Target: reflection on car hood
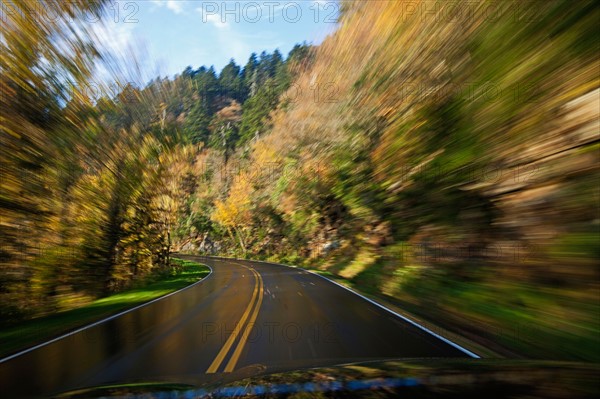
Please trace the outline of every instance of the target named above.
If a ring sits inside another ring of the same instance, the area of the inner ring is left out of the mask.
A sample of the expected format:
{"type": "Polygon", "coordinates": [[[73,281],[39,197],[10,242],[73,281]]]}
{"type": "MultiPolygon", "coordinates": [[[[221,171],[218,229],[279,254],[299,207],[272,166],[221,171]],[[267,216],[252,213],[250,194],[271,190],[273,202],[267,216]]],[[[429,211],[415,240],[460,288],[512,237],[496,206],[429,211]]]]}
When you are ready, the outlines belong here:
{"type": "Polygon", "coordinates": [[[437,397],[454,398],[600,398],[599,378],[600,374],[600,365],[583,363],[510,360],[463,360],[430,359],[426,360],[404,360],[358,363],[256,376],[225,383],[210,383],[197,386],[186,384],[167,384],[160,382],[139,383],[97,387],[61,394],[60,398],[120,397],[127,398],[253,398],[338,398],[389,397],[428,398],[437,397]]]}

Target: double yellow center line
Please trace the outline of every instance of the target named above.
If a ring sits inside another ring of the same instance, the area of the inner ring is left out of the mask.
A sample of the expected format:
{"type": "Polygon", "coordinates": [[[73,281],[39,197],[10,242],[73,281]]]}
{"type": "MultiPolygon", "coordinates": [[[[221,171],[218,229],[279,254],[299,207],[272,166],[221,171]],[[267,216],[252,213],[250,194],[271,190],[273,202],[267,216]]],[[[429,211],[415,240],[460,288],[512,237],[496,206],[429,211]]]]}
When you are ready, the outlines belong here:
{"type": "Polygon", "coordinates": [[[242,352],[252,328],[257,318],[260,307],[262,303],[264,290],[263,280],[259,273],[252,269],[240,264],[237,264],[249,270],[255,276],[255,283],[252,297],[238,324],[207,370],[206,374],[216,373],[239,336],[240,338],[223,372],[232,372],[236,365],[242,352]]]}

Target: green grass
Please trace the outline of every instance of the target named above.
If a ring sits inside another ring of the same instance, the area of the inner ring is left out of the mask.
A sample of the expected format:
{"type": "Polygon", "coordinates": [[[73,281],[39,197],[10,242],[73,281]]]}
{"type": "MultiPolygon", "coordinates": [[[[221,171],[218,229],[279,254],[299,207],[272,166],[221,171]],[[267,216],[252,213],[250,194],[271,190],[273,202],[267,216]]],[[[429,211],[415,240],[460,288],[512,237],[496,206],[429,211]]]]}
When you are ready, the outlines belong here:
{"type": "Polygon", "coordinates": [[[0,332],[0,358],[17,351],[40,343],[99,320],[181,289],[203,278],[209,274],[209,268],[187,260],[173,259],[177,272],[167,275],[156,275],[149,278],[137,287],[95,301],[85,306],[42,317],[32,319],[4,328],[0,332]]]}

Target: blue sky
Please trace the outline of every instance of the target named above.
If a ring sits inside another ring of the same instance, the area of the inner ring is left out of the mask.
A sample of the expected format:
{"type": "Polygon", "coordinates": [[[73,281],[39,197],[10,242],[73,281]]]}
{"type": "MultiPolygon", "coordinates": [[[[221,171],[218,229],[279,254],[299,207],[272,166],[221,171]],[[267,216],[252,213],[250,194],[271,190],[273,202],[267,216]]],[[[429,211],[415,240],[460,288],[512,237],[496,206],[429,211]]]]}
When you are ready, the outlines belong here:
{"type": "Polygon", "coordinates": [[[295,44],[305,41],[318,44],[336,28],[335,21],[339,11],[339,3],[335,0],[315,1],[307,0],[206,1],[163,0],[121,1],[115,3],[107,9],[106,27],[110,32],[108,41],[111,47],[126,53],[129,45],[146,48],[148,58],[161,76],[171,76],[180,72],[188,65],[197,68],[202,65],[215,65],[218,72],[233,57],[242,67],[252,52],[280,50],[285,56],[295,44]]]}

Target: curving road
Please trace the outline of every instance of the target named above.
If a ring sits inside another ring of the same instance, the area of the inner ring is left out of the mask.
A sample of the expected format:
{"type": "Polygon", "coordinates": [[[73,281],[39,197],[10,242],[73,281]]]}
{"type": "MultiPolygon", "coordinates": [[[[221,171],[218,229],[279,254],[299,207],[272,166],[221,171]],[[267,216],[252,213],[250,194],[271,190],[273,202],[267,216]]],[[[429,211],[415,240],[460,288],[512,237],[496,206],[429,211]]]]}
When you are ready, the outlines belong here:
{"type": "Polygon", "coordinates": [[[179,292],[9,358],[0,359],[0,397],[49,395],[79,388],[128,381],[168,381],[199,385],[225,382],[261,373],[388,358],[443,357],[475,357],[471,353],[419,327],[351,292],[323,278],[300,269],[260,262],[188,256],[181,256],[210,266],[213,272],[201,281],[179,292]]]}

